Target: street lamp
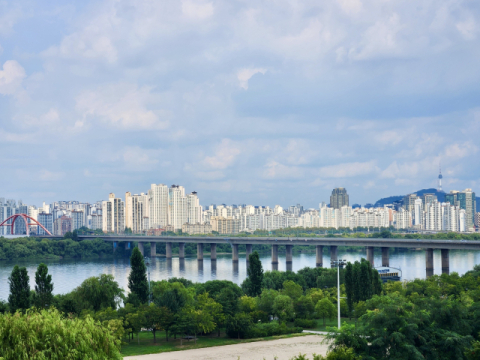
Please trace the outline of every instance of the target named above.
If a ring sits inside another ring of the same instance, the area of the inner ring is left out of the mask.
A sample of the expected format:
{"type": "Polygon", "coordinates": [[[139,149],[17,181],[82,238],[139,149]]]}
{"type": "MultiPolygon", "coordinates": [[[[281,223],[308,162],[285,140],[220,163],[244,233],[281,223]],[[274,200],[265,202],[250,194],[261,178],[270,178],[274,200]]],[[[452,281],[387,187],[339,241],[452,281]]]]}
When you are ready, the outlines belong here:
{"type": "Polygon", "coordinates": [[[340,267],[342,267],[346,264],[346,260],[331,260],[331,267],[337,267],[337,296],[338,322],[338,328],[339,330],[341,326],[340,307],[340,278],[339,273],[340,267]]]}
{"type": "Polygon", "coordinates": [[[151,300],[150,283],[150,258],[146,257],[145,258],[145,263],[147,267],[148,281],[148,287],[149,285],[148,294],[148,300],[150,306],[151,300]]]}

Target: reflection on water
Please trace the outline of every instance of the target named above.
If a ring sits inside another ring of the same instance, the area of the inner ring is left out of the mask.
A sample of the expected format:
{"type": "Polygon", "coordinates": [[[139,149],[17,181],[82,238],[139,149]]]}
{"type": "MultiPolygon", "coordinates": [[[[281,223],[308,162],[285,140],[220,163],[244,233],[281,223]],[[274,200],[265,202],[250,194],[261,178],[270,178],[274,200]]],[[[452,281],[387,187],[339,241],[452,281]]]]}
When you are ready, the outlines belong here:
{"type": "MultiPolygon", "coordinates": [[[[231,257],[226,255],[218,255],[216,260],[211,261],[209,257],[205,257],[203,261],[198,261],[195,256],[181,260],[177,257],[167,260],[163,257],[152,259],[150,272],[151,280],[160,280],[172,277],[183,277],[198,282],[203,282],[213,279],[230,280],[240,285],[247,275],[245,255],[240,255],[239,262],[232,262],[231,257]]],[[[103,273],[113,275],[122,288],[128,289],[129,259],[91,260],[50,260],[42,261],[47,264],[54,283],[54,294],[67,293],[82,283],[86,278],[99,275],[103,273]]],[[[424,278],[426,276],[425,251],[420,250],[390,249],[390,266],[400,268],[404,279],[424,278]]],[[[8,278],[14,265],[16,264],[27,267],[30,279],[31,288],[34,289],[34,282],[35,272],[40,260],[32,260],[28,261],[0,261],[0,299],[4,300],[8,298],[9,291],[8,278]]],[[[455,272],[462,274],[471,269],[480,262],[480,252],[452,250],[450,254],[450,273],[455,272]]],[[[305,267],[315,267],[316,260],[315,253],[300,253],[294,254],[292,264],[288,264],[288,268],[297,271],[305,267]]],[[[338,258],[350,261],[355,261],[367,256],[364,252],[345,252],[339,251],[338,258]]],[[[441,257],[440,250],[434,250],[434,274],[441,274],[441,257]]],[[[272,270],[270,253],[261,253],[260,258],[265,270],[272,270]]],[[[278,270],[285,271],[287,267],[285,254],[279,254],[278,270]]],[[[374,260],[377,266],[381,266],[381,253],[379,248],[375,253],[374,260]]],[[[323,255],[323,265],[330,264],[330,257],[327,253],[323,255]]]]}

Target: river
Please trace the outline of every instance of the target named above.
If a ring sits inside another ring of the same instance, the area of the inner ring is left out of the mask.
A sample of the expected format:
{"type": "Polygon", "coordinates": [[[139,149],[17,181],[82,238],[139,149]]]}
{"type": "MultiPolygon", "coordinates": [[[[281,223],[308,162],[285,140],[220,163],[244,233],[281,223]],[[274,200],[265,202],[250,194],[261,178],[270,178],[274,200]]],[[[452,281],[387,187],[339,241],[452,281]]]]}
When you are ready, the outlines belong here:
{"type": "MultiPolygon", "coordinates": [[[[30,287],[34,289],[35,272],[39,263],[43,262],[47,264],[54,283],[54,294],[69,292],[82,283],[86,278],[103,274],[112,274],[121,287],[127,290],[128,277],[130,270],[128,258],[116,259],[110,259],[72,260],[68,259],[50,260],[0,261],[0,300],[7,300],[9,292],[8,278],[15,264],[27,267],[30,279],[30,287]]],[[[187,257],[184,262],[184,266],[180,267],[179,259],[174,257],[170,263],[163,257],[153,258],[150,267],[151,280],[160,280],[172,277],[183,277],[196,282],[203,282],[213,279],[230,280],[240,285],[246,276],[246,266],[245,255],[240,254],[240,260],[237,268],[233,267],[230,255],[217,255],[216,270],[212,269],[209,257],[205,256],[203,263],[203,270],[199,268],[196,257],[187,257]]],[[[426,277],[425,263],[425,251],[420,250],[390,249],[390,266],[402,269],[402,279],[407,280],[426,277]]],[[[476,264],[480,264],[480,251],[450,250],[450,272],[457,272],[461,275],[472,269],[476,264]]],[[[315,267],[315,253],[293,253],[293,271],[297,271],[305,267],[315,267]]],[[[353,262],[367,256],[365,252],[339,251],[338,258],[353,262]]],[[[434,274],[441,274],[441,267],[440,250],[434,250],[434,274]]],[[[269,252],[260,254],[264,270],[271,270],[271,257],[269,252]]],[[[278,270],[286,270],[285,254],[279,254],[278,270]]],[[[379,248],[375,253],[374,259],[376,266],[381,265],[381,254],[379,248]]],[[[323,262],[326,267],[330,262],[330,255],[324,255],[323,262]]]]}

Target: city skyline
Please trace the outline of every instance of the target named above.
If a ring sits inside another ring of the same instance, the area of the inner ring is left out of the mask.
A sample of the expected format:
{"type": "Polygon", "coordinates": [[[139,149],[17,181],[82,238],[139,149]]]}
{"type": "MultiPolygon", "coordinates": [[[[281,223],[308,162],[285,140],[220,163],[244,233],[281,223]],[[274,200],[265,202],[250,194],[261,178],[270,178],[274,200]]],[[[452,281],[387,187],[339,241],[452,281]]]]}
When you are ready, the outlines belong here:
{"type": "Polygon", "coordinates": [[[480,115],[478,101],[480,72],[478,52],[480,8],[473,2],[425,1],[402,3],[360,0],[271,4],[265,1],[203,1],[151,2],[124,0],[80,1],[39,3],[22,0],[0,4],[0,156],[2,194],[32,203],[70,198],[94,202],[106,193],[139,192],[157,178],[168,184],[182,183],[185,187],[196,190],[210,203],[298,203],[313,206],[312,198],[327,199],[333,187],[346,187],[353,196],[350,202],[363,204],[390,195],[403,195],[422,188],[436,187],[436,175],[441,161],[445,189],[479,188],[480,178],[477,140],[480,134],[480,115]]]}

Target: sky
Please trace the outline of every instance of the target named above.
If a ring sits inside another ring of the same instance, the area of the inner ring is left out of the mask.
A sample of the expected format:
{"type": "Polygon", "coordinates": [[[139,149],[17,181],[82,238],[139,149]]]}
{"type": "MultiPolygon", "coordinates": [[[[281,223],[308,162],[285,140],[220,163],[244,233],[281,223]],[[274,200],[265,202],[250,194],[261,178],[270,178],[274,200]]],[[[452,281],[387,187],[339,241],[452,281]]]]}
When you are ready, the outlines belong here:
{"type": "Polygon", "coordinates": [[[190,0],[0,1],[0,197],[19,199],[33,205],[60,200],[98,201],[107,199],[110,191],[123,198],[125,192],[139,193],[148,191],[152,183],[182,184],[188,192],[197,191],[202,205],[216,204],[291,205],[299,203],[309,208],[329,199],[333,187],[346,187],[352,204],[373,202],[383,197],[404,194],[436,186],[440,163],[446,190],[472,188],[480,192],[479,140],[480,130],[480,2],[476,0],[283,0],[239,0],[218,1],[190,0]]]}

